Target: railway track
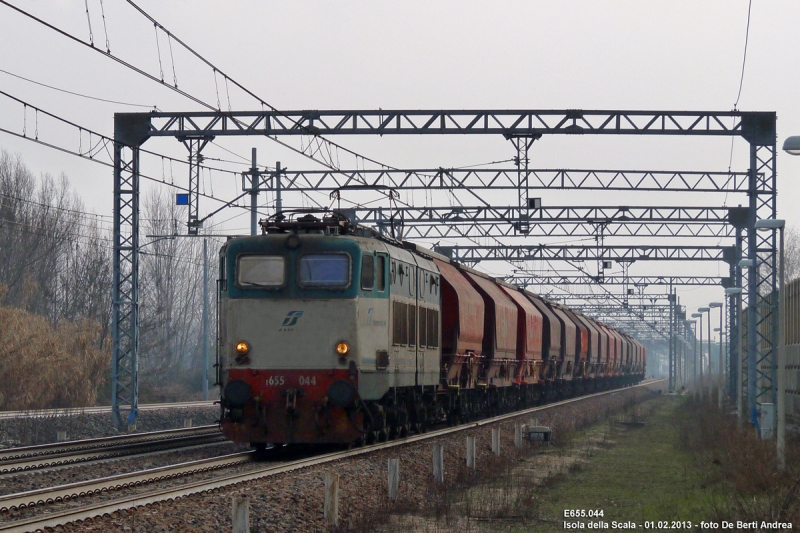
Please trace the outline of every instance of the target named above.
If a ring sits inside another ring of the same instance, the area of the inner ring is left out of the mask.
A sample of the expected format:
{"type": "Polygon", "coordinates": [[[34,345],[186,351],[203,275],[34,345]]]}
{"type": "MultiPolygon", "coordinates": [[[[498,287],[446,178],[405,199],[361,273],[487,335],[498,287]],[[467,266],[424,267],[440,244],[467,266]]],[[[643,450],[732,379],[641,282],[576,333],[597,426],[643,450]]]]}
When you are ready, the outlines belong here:
{"type": "Polygon", "coordinates": [[[0,476],[25,471],[37,471],[46,468],[153,452],[226,441],[215,424],[190,428],[167,430],[145,433],[71,441],[8,449],[0,452],[0,476]]]}
{"type": "Polygon", "coordinates": [[[255,451],[247,451],[238,453],[148,469],[139,471],[51,487],[0,496],[0,513],[27,508],[48,503],[65,501],[70,499],[139,485],[228,467],[243,464],[252,461],[255,451]]]}
{"type": "MultiPolygon", "coordinates": [[[[392,441],[275,464],[268,464],[249,471],[223,475],[210,480],[190,481],[175,487],[165,488],[54,512],[38,516],[0,524],[0,532],[20,532],[42,530],[123,510],[218,489],[266,477],[341,460],[378,451],[439,438],[569,404],[634,388],[646,387],[665,380],[657,379],[643,382],[632,387],[597,393],[514,412],[455,427],[437,430],[392,441]]],[[[9,496],[18,498],[16,505],[29,507],[35,499],[37,506],[42,502],[52,502],[70,492],[75,493],[76,489],[66,486],[62,486],[9,496]]],[[[157,473],[152,468],[152,475],[142,471],[139,475],[168,477],[167,470],[157,473]]],[[[104,483],[101,479],[86,483],[104,483]]],[[[0,503],[4,508],[9,509],[4,503],[0,503]]],[[[129,486],[131,482],[121,481],[129,486]]],[[[109,482],[118,482],[108,478],[109,482]]]]}
{"type": "MultiPolygon", "coordinates": [[[[87,414],[102,414],[111,412],[111,406],[99,406],[95,407],[72,408],[58,409],[31,410],[15,411],[0,411],[0,420],[4,419],[23,418],[42,418],[62,416],[69,416],[87,414]]],[[[160,403],[156,404],[142,404],[138,406],[138,411],[148,411],[164,409],[186,408],[209,407],[214,405],[214,401],[193,401],[189,402],[160,403]]]]}

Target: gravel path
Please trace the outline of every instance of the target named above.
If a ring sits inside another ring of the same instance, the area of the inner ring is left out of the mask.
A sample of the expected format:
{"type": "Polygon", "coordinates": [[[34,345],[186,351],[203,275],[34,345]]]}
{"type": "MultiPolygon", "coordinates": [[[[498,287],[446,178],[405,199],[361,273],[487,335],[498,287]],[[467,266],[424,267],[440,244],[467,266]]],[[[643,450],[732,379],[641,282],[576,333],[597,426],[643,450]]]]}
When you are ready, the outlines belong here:
{"type": "MultiPolygon", "coordinates": [[[[0,449],[51,443],[56,442],[57,431],[66,431],[68,440],[75,440],[119,435],[128,431],[118,431],[113,425],[110,413],[88,414],[31,418],[4,419],[0,420],[0,449]]],[[[185,418],[191,418],[194,426],[216,424],[219,418],[219,406],[210,407],[180,408],[140,411],[137,421],[137,433],[179,428],[183,428],[185,418]]]]}
{"type": "MultiPolygon", "coordinates": [[[[89,531],[98,532],[117,531],[150,533],[174,531],[187,532],[214,532],[231,530],[231,497],[237,493],[250,496],[250,516],[251,532],[327,531],[323,518],[323,477],[326,472],[339,473],[339,495],[340,529],[373,530],[390,511],[406,508],[420,509],[464,475],[464,459],[465,437],[470,434],[476,437],[478,476],[498,466],[498,461],[490,452],[491,427],[483,427],[445,437],[266,478],[219,490],[140,508],[65,526],[64,531],[89,531]],[[400,458],[400,490],[399,501],[390,505],[385,497],[387,458],[400,458]],[[437,487],[432,478],[432,446],[436,442],[445,446],[445,484],[437,487]]],[[[620,411],[627,398],[648,394],[642,387],[546,410],[535,415],[541,424],[552,426],[556,440],[559,435],[601,418],[606,414],[620,411]]],[[[501,430],[501,450],[504,455],[517,453],[513,445],[513,423],[526,422],[530,415],[499,423],[501,430]]],[[[660,389],[663,385],[656,384],[654,388],[660,389]]]]}

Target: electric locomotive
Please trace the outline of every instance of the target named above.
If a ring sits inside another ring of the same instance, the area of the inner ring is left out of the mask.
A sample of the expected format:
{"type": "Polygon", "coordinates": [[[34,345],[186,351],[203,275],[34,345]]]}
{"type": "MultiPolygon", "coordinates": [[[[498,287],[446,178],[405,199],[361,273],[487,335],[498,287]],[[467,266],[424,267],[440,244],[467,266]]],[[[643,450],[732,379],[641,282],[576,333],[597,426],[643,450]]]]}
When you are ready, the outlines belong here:
{"type": "Polygon", "coordinates": [[[221,427],[227,438],[264,448],[267,443],[349,444],[423,431],[433,421],[459,423],[474,417],[519,408],[552,398],[632,383],[644,377],[644,350],[641,345],[588,318],[450,261],[447,257],[386,236],[353,223],[341,213],[328,211],[318,217],[310,212],[283,213],[261,221],[262,235],[232,238],[219,250],[217,380],[221,387],[221,427]]]}

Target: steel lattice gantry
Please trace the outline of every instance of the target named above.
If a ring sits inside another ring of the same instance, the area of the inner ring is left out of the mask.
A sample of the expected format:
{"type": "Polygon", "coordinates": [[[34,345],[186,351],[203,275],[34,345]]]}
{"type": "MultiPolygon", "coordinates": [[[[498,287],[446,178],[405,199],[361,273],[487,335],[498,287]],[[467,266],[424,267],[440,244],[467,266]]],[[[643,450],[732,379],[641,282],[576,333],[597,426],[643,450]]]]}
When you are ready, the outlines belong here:
{"type": "Polygon", "coordinates": [[[718,286],[727,278],[717,277],[687,276],[622,276],[618,275],[596,276],[585,274],[568,274],[560,275],[556,273],[538,273],[519,272],[505,277],[503,281],[524,287],[532,285],[623,285],[635,287],[654,285],[697,286],[718,286]]]}
{"type": "Polygon", "coordinates": [[[494,246],[441,246],[434,249],[458,262],[475,263],[482,261],[509,261],[514,262],[536,260],[594,261],[598,260],[621,261],[651,261],[658,260],[681,261],[721,261],[725,246],[656,246],[642,245],[636,246],[614,245],[606,245],[601,248],[576,245],[561,245],[535,244],[534,245],[494,246]]]}
{"type": "MultiPolygon", "coordinates": [[[[415,135],[502,135],[518,144],[543,135],[644,135],[742,137],[750,146],[750,166],[746,179],[739,173],[732,174],[722,187],[748,192],[749,198],[749,217],[746,228],[747,255],[755,264],[747,271],[748,347],[754,379],[748,381],[749,399],[755,413],[756,400],[774,400],[775,352],[777,333],[776,309],[770,296],[776,290],[776,231],[756,235],[754,226],[757,219],[774,218],[776,214],[776,116],[774,112],[706,111],[536,110],[349,110],[342,111],[304,110],[281,112],[254,111],[250,112],[123,113],[115,115],[113,345],[112,403],[115,422],[121,424],[124,410],[128,409],[128,420],[134,420],[138,410],[137,371],[138,333],[138,243],[139,153],[141,145],[150,137],[171,137],[191,142],[220,136],[415,135]],[[756,269],[764,275],[755,278],[756,269]]],[[[627,177],[586,175],[585,188],[593,187],[626,190],[668,190],[674,185],[692,190],[713,190],[718,182],[703,173],[694,173],[692,186],[666,176],[645,175],[642,182],[627,177]]],[[[522,208],[529,189],[546,186],[548,179],[569,189],[583,179],[556,174],[538,178],[527,166],[527,149],[524,169],[515,173],[522,208]]],[[[690,253],[712,260],[717,256],[713,249],[709,252],[694,251],[690,253]]],[[[460,253],[471,253],[480,260],[480,253],[462,249],[460,253]]],[[[686,250],[672,255],[686,255],[686,250]]]]}
{"type": "MultiPolygon", "coordinates": [[[[404,169],[317,171],[283,171],[282,186],[284,190],[293,190],[330,192],[363,189],[432,190],[519,190],[518,176],[520,169],[439,169],[404,169]]],[[[747,192],[749,174],[740,172],[652,171],[585,169],[528,169],[528,188],[535,190],[560,189],[639,191],[747,192]]],[[[266,178],[259,183],[262,190],[275,190],[266,178]]]]}
{"type": "Polygon", "coordinates": [[[627,237],[632,236],[655,237],[733,237],[736,231],[728,222],[728,209],[721,207],[582,207],[570,206],[529,209],[516,206],[450,206],[446,207],[360,207],[343,209],[360,222],[372,225],[406,239],[421,238],[471,237],[596,236],[601,225],[605,237],[627,237]]]}
{"type": "Polygon", "coordinates": [[[138,402],[138,346],[139,326],[138,319],[139,207],[139,149],[127,147],[121,143],[116,143],[114,153],[115,164],[114,175],[113,293],[112,310],[112,399],[114,423],[119,428],[123,422],[119,407],[124,405],[131,406],[127,419],[131,422],[135,419],[138,402]]]}

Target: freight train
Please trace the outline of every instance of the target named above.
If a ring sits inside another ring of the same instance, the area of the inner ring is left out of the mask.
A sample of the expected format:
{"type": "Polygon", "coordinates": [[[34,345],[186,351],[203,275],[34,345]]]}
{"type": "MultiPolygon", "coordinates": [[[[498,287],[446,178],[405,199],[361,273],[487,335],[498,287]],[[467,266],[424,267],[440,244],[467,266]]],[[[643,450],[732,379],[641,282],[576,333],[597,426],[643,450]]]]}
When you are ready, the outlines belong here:
{"type": "Polygon", "coordinates": [[[632,337],[558,304],[454,262],[437,253],[356,224],[340,212],[287,212],[261,221],[262,235],[230,238],[219,253],[217,352],[217,381],[221,388],[221,428],[227,438],[263,449],[268,443],[349,444],[372,442],[423,431],[436,423],[456,424],[557,399],[638,383],[644,378],[646,349],[632,337]]]}

